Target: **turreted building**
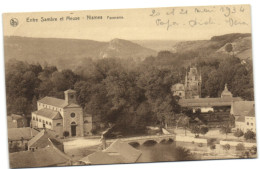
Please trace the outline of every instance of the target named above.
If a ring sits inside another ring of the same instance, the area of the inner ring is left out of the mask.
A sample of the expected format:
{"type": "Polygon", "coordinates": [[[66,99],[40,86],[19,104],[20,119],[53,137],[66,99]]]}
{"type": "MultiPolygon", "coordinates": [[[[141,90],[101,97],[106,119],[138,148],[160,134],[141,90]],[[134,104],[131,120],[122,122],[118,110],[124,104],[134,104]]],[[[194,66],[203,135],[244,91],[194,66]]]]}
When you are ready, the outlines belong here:
{"type": "Polygon", "coordinates": [[[183,84],[179,83],[175,84],[171,87],[171,90],[173,94],[173,96],[177,96],[181,98],[182,99],[186,98],[187,99],[200,98],[201,96],[201,86],[202,80],[201,75],[197,69],[196,67],[191,67],[189,70],[189,72],[186,72],[185,81],[185,83],[183,84]]]}

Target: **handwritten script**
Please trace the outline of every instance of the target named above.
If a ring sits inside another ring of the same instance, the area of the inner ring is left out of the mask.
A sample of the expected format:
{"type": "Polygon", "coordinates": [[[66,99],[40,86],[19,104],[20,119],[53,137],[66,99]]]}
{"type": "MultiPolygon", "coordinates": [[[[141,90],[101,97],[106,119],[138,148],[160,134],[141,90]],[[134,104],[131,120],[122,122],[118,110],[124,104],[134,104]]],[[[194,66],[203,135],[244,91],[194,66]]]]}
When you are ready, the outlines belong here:
{"type": "Polygon", "coordinates": [[[166,9],[152,9],[149,15],[152,19],[153,17],[156,26],[165,28],[167,31],[174,28],[181,27],[188,27],[192,28],[199,27],[203,27],[215,25],[235,27],[236,26],[247,26],[250,24],[242,17],[246,12],[250,12],[242,5],[240,6],[220,6],[202,7],[198,7],[190,8],[192,7],[182,8],[175,8],[164,10],[166,9]]]}

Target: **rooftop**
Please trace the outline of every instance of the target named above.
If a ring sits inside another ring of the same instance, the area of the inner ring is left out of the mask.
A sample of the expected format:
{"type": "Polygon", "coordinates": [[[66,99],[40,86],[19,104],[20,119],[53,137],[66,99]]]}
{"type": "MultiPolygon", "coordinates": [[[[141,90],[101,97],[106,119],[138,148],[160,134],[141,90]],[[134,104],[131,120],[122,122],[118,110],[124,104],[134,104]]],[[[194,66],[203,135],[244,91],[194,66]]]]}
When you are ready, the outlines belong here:
{"type": "Polygon", "coordinates": [[[70,158],[62,152],[60,151],[56,148],[52,146],[48,146],[48,147],[41,149],[39,149],[33,152],[31,151],[24,151],[12,153],[9,154],[10,166],[10,168],[23,168],[34,167],[38,167],[55,166],[65,164],[69,165],[70,161],[70,158]]]}
{"type": "Polygon", "coordinates": [[[67,102],[65,100],[52,97],[49,97],[47,96],[38,101],[40,103],[41,103],[54,106],[54,107],[65,108],[63,107],[67,106],[67,102]]]}
{"type": "Polygon", "coordinates": [[[8,140],[10,141],[21,140],[22,137],[25,140],[29,140],[35,136],[40,132],[34,129],[29,127],[24,127],[26,128],[9,128],[8,131],[8,140]]]}
{"type": "Polygon", "coordinates": [[[254,101],[236,101],[232,103],[232,108],[231,113],[236,116],[243,116],[247,115],[250,110],[254,107],[254,101]]]}
{"type": "Polygon", "coordinates": [[[142,154],[141,151],[138,150],[134,148],[127,143],[123,142],[119,140],[117,140],[111,144],[108,148],[102,151],[96,152],[85,157],[80,160],[81,161],[87,164],[106,164],[125,163],[133,163],[137,161],[141,155],[142,154]]]}
{"type": "Polygon", "coordinates": [[[44,148],[48,146],[49,145],[50,147],[53,143],[55,145],[58,144],[62,144],[57,138],[56,139],[54,134],[49,132],[45,130],[43,130],[40,132],[34,137],[30,140],[29,139],[28,146],[31,147],[44,148]]]}
{"type": "Polygon", "coordinates": [[[34,114],[45,117],[51,119],[55,120],[57,119],[61,119],[62,117],[59,112],[51,109],[43,108],[45,109],[41,109],[37,111],[33,112],[34,114]]]}
{"type": "Polygon", "coordinates": [[[24,119],[25,117],[21,115],[13,114],[12,114],[9,116],[7,117],[11,117],[12,120],[24,119]]]}
{"type": "Polygon", "coordinates": [[[255,117],[255,108],[253,107],[246,116],[253,117],[255,117]]]}
{"type": "Polygon", "coordinates": [[[207,107],[208,106],[231,106],[232,102],[238,101],[242,101],[243,100],[239,97],[228,97],[226,98],[203,98],[187,99],[181,99],[179,100],[179,104],[184,107],[190,107],[203,106],[207,107]]]}

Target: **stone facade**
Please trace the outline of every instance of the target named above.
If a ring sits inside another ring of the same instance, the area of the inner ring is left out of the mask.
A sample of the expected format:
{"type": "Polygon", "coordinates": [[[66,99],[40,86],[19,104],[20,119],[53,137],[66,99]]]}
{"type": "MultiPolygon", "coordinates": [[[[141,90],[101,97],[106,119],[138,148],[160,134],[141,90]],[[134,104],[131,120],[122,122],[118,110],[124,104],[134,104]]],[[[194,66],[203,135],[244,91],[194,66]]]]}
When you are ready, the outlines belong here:
{"type": "Polygon", "coordinates": [[[46,128],[55,131],[58,136],[62,137],[65,131],[69,133],[69,136],[82,136],[91,134],[92,126],[92,119],[90,115],[88,118],[84,117],[82,108],[77,104],[76,99],[76,92],[73,90],[68,90],[64,92],[65,94],[65,100],[55,98],[51,97],[46,97],[38,101],[37,104],[38,110],[32,113],[32,118],[31,123],[32,127],[37,128],[46,128]],[[83,122],[85,121],[89,122],[86,124],[83,122]]]}
{"type": "Polygon", "coordinates": [[[201,86],[202,80],[201,76],[196,67],[191,67],[188,73],[186,73],[185,82],[185,98],[189,99],[194,98],[200,98],[201,96],[201,86]]]}

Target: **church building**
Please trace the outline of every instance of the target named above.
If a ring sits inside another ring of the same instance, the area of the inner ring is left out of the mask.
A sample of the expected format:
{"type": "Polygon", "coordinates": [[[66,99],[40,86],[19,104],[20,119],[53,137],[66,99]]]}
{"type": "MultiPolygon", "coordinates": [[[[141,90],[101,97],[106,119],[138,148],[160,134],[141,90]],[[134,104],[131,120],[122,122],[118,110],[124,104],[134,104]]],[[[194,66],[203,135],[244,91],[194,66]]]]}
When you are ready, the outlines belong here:
{"type": "Polygon", "coordinates": [[[32,112],[31,124],[33,128],[47,129],[55,131],[58,137],[62,137],[65,131],[70,136],[83,136],[91,134],[92,124],[92,115],[83,114],[83,111],[80,105],[77,104],[76,99],[76,91],[70,89],[64,92],[65,96],[65,100],[52,97],[45,97],[38,101],[37,102],[37,111],[32,112]]]}

